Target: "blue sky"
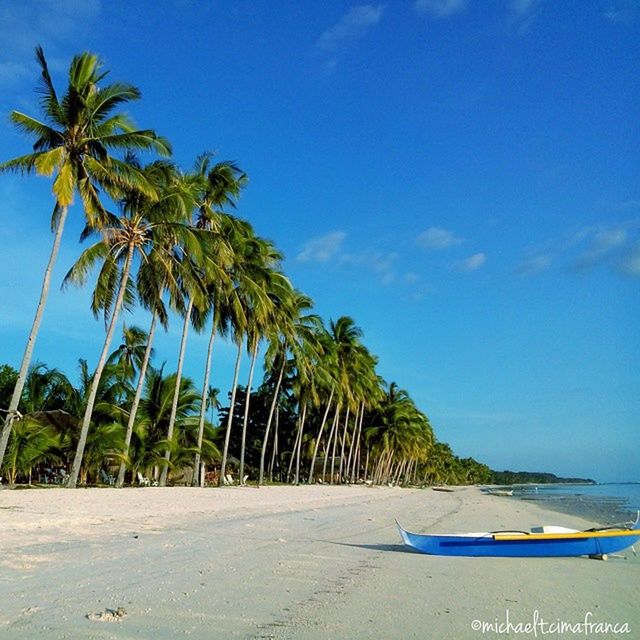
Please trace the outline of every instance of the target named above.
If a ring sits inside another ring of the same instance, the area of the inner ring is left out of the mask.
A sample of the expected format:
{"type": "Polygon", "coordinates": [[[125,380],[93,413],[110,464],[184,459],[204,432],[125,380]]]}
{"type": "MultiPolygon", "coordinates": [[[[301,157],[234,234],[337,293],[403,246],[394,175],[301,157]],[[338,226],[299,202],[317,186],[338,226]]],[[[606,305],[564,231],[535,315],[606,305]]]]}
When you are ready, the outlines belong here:
{"type": "MultiPolygon", "coordinates": [[[[367,346],[380,357],[380,374],[407,389],[430,418],[438,435],[463,456],[471,455],[495,468],[542,470],[614,480],[640,480],[635,465],[640,456],[640,333],[638,326],[640,280],[639,81],[640,5],[628,0],[400,0],[368,3],[228,0],[155,2],[24,0],[0,4],[0,113],[16,109],[37,115],[35,45],[42,44],[60,88],[71,55],[87,48],[101,55],[111,79],[131,82],[142,90],[144,99],[130,108],[134,120],[171,138],[176,161],[187,169],[204,149],[238,162],[251,178],[238,210],[286,253],[286,270],[325,318],[350,314],[363,329],[367,346]]],[[[49,248],[50,183],[45,179],[3,175],[0,181],[0,359],[18,366],[49,248]]],[[[72,211],[35,357],[73,373],[78,356],[96,362],[104,328],[89,315],[88,291],[59,291],[60,280],[80,251],[81,210],[72,211]]],[[[29,141],[12,130],[5,115],[0,126],[0,158],[26,153],[29,141]]],[[[231,346],[221,346],[214,357],[214,385],[229,388],[233,355],[231,346]]],[[[175,367],[180,327],[174,322],[168,335],[158,337],[158,358],[175,367]]],[[[201,374],[206,338],[194,336],[188,347],[186,373],[198,380],[201,374]]],[[[145,325],[144,314],[130,320],[145,325]]]]}

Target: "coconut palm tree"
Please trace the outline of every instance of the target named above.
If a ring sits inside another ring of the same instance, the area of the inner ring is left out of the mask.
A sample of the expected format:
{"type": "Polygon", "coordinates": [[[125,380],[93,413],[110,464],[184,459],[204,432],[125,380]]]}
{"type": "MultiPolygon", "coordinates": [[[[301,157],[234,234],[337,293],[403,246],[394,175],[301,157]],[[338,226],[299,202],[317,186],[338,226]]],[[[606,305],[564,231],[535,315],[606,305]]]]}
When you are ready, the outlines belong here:
{"type": "MultiPolygon", "coordinates": [[[[206,399],[209,392],[209,381],[213,349],[216,336],[221,332],[226,335],[230,319],[223,316],[224,305],[218,303],[232,286],[232,280],[230,275],[232,238],[242,223],[226,213],[221,207],[228,206],[235,208],[237,200],[248,179],[235,163],[229,161],[221,162],[211,166],[212,154],[206,153],[197,158],[194,172],[200,179],[202,188],[196,221],[196,227],[219,232],[222,249],[212,246],[212,251],[208,253],[205,272],[207,280],[207,293],[203,317],[198,324],[204,327],[207,314],[212,316],[210,333],[206,355],[202,389],[201,410],[199,420],[197,445],[198,449],[195,455],[194,465],[196,470],[200,467],[200,449],[204,432],[205,415],[208,404],[206,399]]],[[[194,473],[194,486],[200,483],[200,473],[194,473]]]]}
{"type": "Polygon", "coordinates": [[[110,356],[107,361],[110,364],[114,364],[121,372],[122,379],[126,381],[132,380],[137,372],[139,372],[143,363],[148,342],[148,334],[142,329],[136,326],[127,326],[123,323],[122,338],[122,342],[110,356]]]}
{"type": "Polygon", "coordinates": [[[263,485],[266,450],[273,418],[275,414],[286,368],[289,363],[288,358],[288,353],[292,346],[299,342],[300,338],[315,331],[320,323],[319,316],[309,313],[313,306],[312,301],[309,297],[294,289],[284,285],[280,290],[276,298],[274,310],[274,320],[271,330],[268,335],[269,347],[265,356],[265,370],[273,372],[277,371],[277,379],[263,439],[258,484],[263,485]]]}
{"type": "MultiPolygon", "coordinates": [[[[181,247],[175,245],[180,242],[180,234],[163,234],[156,238],[146,259],[138,269],[136,289],[140,303],[152,316],[135,392],[128,418],[124,444],[123,456],[118,473],[116,487],[122,487],[124,483],[127,457],[148,366],[150,361],[157,322],[161,323],[165,330],[168,328],[168,313],[164,298],[167,293],[169,305],[179,312],[184,312],[184,302],[181,289],[178,284],[179,278],[181,247]]],[[[157,200],[134,194],[128,206],[146,211],[148,217],[161,220],[165,218],[169,220],[173,217],[187,219],[193,205],[192,193],[182,180],[175,166],[165,162],[155,162],[144,168],[145,174],[155,187],[158,193],[157,200]]]]}
{"type": "Polygon", "coordinates": [[[81,285],[85,283],[89,272],[97,263],[102,262],[92,300],[92,309],[95,314],[103,312],[108,323],[107,331],[103,346],[93,378],[82,423],[78,445],[70,474],[68,486],[72,488],[76,486],[101,374],[104,368],[117,320],[125,302],[132,302],[133,288],[130,276],[135,258],[145,262],[154,244],[165,247],[168,237],[174,238],[176,246],[180,242],[184,252],[196,257],[202,255],[201,239],[182,221],[183,211],[173,211],[174,219],[168,219],[164,212],[158,219],[147,210],[132,205],[132,200],[128,198],[122,202],[123,212],[119,218],[112,216],[112,224],[100,230],[101,239],[85,250],[66,276],[65,284],[81,285]]]}
{"type": "Polygon", "coordinates": [[[260,342],[267,334],[274,320],[275,302],[279,291],[288,286],[281,281],[287,278],[277,268],[282,258],[282,254],[276,250],[272,243],[263,239],[258,239],[253,245],[253,251],[249,260],[250,276],[255,286],[247,289],[248,298],[246,302],[248,319],[247,330],[247,345],[251,358],[248,380],[246,391],[240,454],[239,476],[240,482],[244,483],[246,437],[249,414],[252,381],[260,342]]]}
{"type": "MultiPolygon", "coordinates": [[[[341,477],[350,412],[354,402],[352,383],[355,365],[359,352],[362,333],[361,329],[355,325],[353,319],[347,316],[342,316],[336,321],[331,321],[329,330],[335,345],[335,355],[337,362],[337,377],[340,388],[341,404],[345,411],[345,415],[341,447],[339,477],[341,477]]],[[[333,442],[331,466],[331,483],[334,483],[335,471],[336,446],[338,439],[338,430],[336,429],[333,442]]]]}
{"type": "Polygon", "coordinates": [[[261,254],[263,241],[255,235],[251,226],[246,223],[245,231],[236,237],[233,249],[234,258],[232,267],[233,287],[227,294],[227,306],[230,311],[227,315],[231,320],[231,331],[232,339],[236,346],[237,352],[230,398],[230,410],[227,420],[219,483],[224,484],[233,418],[238,379],[244,339],[257,321],[257,317],[262,314],[266,318],[270,301],[264,285],[265,272],[261,254]]]}
{"type": "MultiPolygon", "coordinates": [[[[194,227],[202,231],[207,237],[206,250],[202,260],[194,261],[191,256],[186,257],[185,264],[192,276],[184,289],[185,296],[188,300],[187,307],[184,313],[183,329],[178,360],[178,369],[176,381],[176,394],[179,387],[190,322],[199,332],[204,328],[208,309],[213,308],[211,296],[207,294],[207,284],[218,280],[226,284],[227,278],[226,270],[231,254],[224,233],[226,229],[223,223],[225,216],[221,209],[225,205],[234,205],[247,179],[233,162],[223,162],[210,166],[211,154],[205,153],[197,159],[194,171],[185,177],[185,182],[189,184],[194,196],[194,209],[196,213],[194,227]]],[[[175,420],[175,406],[173,406],[166,439],[171,441],[175,420]]],[[[168,467],[164,465],[160,478],[160,487],[166,484],[168,467]]],[[[210,363],[214,336],[211,336],[206,361],[210,363]]],[[[168,449],[164,456],[168,463],[170,459],[170,452],[168,449]]],[[[207,380],[203,388],[209,385],[207,380]]]]}
{"type": "MultiPolygon", "coordinates": [[[[171,414],[175,389],[176,373],[164,376],[163,367],[156,369],[150,367],[145,383],[145,391],[141,400],[139,411],[139,418],[136,423],[130,449],[129,460],[130,467],[133,473],[140,471],[146,475],[150,469],[156,478],[158,468],[167,464],[164,455],[167,448],[171,448],[172,454],[169,464],[170,468],[190,466],[193,460],[193,454],[196,437],[200,397],[190,378],[181,377],[175,421],[176,427],[171,441],[165,440],[171,414]]],[[[209,425],[205,425],[205,435],[203,449],[205,460],[210,461],[220,455],[213,441],[213,433],[209,425]]]]}
{"type": "Polygon", "coordinates": [[[53,183],[54,205],[51,225],[54,232],[54,241],[45,271],[39,300],[0,439],[0,464],[2,462],[32,356],[48,295],[52,271],[57,257],[68,211],[76,191],[80,196],[87,221],[93,227],[102,226],[108,217],[99,197],[100,189],[117,197],[125,189],[138,189],[152,196],[153,190],[136,169],[110,155],[112,150],[151,149],[164,154],[170,153],[169,144],[150,130],[137,130],[127,116],[115,111],[122,105],[140,98],[139,89],[122,83],[100,86],[105,76],[96,55],[83,53],[74,57],[70,65],[68,86],[64,95],[59,98],[52,81],[42,47],[36,47],[36,58],[41,70],[40,102],[44,118],[40,120],[17,111],[11,113],[10,118],[19,130],[35,137],[34,152],[0,164],[0,170],[10,170],[49,176],[55,175],[53,183]]]}

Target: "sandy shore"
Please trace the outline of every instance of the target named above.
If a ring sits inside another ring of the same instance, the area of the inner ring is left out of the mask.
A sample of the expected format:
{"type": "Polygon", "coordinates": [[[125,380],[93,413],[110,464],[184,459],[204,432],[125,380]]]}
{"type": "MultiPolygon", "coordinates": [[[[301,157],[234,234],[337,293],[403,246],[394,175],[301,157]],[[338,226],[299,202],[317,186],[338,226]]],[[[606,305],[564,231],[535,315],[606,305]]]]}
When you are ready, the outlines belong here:
{"type": "MultiPolygon", "coordinates": [[[[432,557],[408,552],[400,545],[393,518],[397,517],[409,530],[437,532],[525,528],[544,522],[582,528],[589,523],[520,501],[483,495],[473,487],[449,493],[402,489],[351,487],[273,487],[212,489],[173,488],[0,491],[0,639],[172,639],[184,637],[207,640],[219,638],[331,639],[335,638],[442,639],[533,637],[533,633],[501,633],[473,631],[472,621],[505,622],[508,613],[511,624],[531,622],[536,612],[547,621],[581,622],[591,613],[593,622],[626,623],[630,629],[627,638],[640,638],[640,616],[636,589],[640,572],[640,560],[631,556],[604,562],[582,559],[488,559],[432,557]],[[86,615],[120,607],[127,613],[118,622],[90,621],[86,615]]],[[[567,633],[543,635],[547,638],[582,636],[567,633]]],[[[592,632],[589,637],[615,637],[592,632]]]]}

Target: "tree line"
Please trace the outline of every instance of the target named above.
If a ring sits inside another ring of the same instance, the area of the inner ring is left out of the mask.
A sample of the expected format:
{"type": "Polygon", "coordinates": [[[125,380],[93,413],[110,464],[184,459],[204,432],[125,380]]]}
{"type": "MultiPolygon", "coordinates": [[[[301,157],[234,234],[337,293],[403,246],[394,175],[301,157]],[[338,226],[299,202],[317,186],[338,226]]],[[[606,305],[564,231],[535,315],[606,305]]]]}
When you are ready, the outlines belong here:
{"type": "Polygon", "coordinates": [[[65,93],[57,93],[43,51],[38,47],[40,119],[14,110],[9,117],[19,130],[34,138],[32,152],[0,164],[0,170],[52,176],[53,201],[51,223],[54,238],[33,323],[19,369],[0,368],[0,407],[5,415],[0,441],[0,464],[10,482],[27,479],[47,465],[61,465],[67,487],[107,480],[119,486],[150,476],[161,486],[178,482],[199,485],[208,478],[223,485],[232,473],[242,483],[247,476],[261,484],[271,479],[284,482],[463,483],[488,481],[490,470],[473,459],[458,459],[447,445],[437,441],[428,419],[403,389],[382,379],[376,371],[377,359],[363,343],[361,330],[348,315],[326,322],[313,312],[313,300],[295,288],[282,269],[283,254],[237,213],[237,204],[248,178],[234,161],[215,161],[212,153],[202,153],[186,171],[170,161],[171,144],[152,130],[138,128],[120,109],[140,97],[139,89],[124,83],[105,84],[106,73],[96,55],[84,52],[71,60],[65,93]],[[67,218],[75,197],[81,201],[84,227],[80,239],[88,243],[63,280],[63,287],[91,284],[90,304],[93,315],[104,319],[106,331],[94,370],[82,359],[79,364],[79,383],[74,385],[64,373],[32,359],[67,218]],[[236,356],[227,407],[220,407],[210,377],[215,345],[220,338],[235,344],[236,356]],[[183,324],[174,373],[154,360],[154,336],[175,317],[183,324]],[[190,331],[207,332],[208,344],[199,381],[183,376],[183,367],[190,331]],[[148,312],[148,327],[125,326],[119,346],[112,346],[122,319],[137,306],[148,312]],[[248,380],[239,381],[242,357],[250,358],[248,380]],[[265,377],[254,391],[254,373],[261,358],[265,377]]]}

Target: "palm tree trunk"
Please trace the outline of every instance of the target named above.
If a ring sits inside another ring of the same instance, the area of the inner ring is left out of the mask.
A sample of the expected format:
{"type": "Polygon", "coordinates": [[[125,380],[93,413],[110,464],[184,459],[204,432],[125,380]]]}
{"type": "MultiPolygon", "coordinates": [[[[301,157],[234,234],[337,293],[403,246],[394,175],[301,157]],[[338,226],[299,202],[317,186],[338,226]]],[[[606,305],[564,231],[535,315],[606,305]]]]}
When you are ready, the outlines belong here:
{"type": "Polygon", "coordinates": [[[199,472],[201,457],[200,451],[202,446],[205,418],[207,406],[207,397],[210,373],[212,352],[216,335],[216,318],[214,314],[211,332],[207,350],[204,379],[202,391],[197,446],[198,451],[196,452],[194,462],[194,471],[193,486],[200,486],[200,474],[199,472]]]}
{"type": "Polygon", "coordinates": [[[357,474],[358,467],[358,463],[360,456],[360,451],[362,426],[365,406],[364,407],[364,400],[361,404],[361,408],[359,422],[357,426],[357,432],[354,439],[355,445],[355,451],[353,459],[353,466],[351,472],[351,482],[353,483],[357,474]]]}
{"type": "Polygon", "coordinates": [[[270,463],[269,472],[269,476],[270,482],[273,482],[273,473],[276,457],[278,454],[278,442],[279,420],[279,410],[276,406],[275,416],[274,431],[274,442],[272,454],[270,463]]]}
{"type": "Polygon", "coordinates": [[[246,444],[246,433],[247,429],[250,403],[251,389],[255,365],[257,357],[259,342],[257,337],[255,340],[252,356],[246,392],[245,407],[243,421],[241,444],[241,450],[239,476],[239,480],[240,484],[244,485],[245,448],[246,444]]]}
{"type": "Polygon", "coordinates": [[[337,404],[333,419],[332,424],[327,441],[324,452],[323,470],[322,479],[324,483],[326,476],[326,472],[330,449],[335,432],[338,421],[340,406],[341,405],[337,404]]]}
{"type": "Polygon", "coordinates": [[[78,480],[87,437],[101,376],[106,363],[111,342],[124,298],[133,257],[134,247],[131,243],[128,249],[119,286],[118,295],[114,306],[110,323],[108,328],[100,358],[92,379],[90,390],[81,428],[80,435],[68,483],[68,488],[75,488],[78,480]]]}
{"type": "Polygon", "coordinates": [[[390,454],[387,466],[384,473],[383,478],[383,482],[387,483],[389,482],[391,478],[391,474],[393,467],[393,451],[390,451],[390,454]]]}
{"type": "Polygon", "coordinates": [[[339,479],[339,483],[342,483],[343,478],[342,473],[344,461],[344,455],[347,436],[350,413],[350,408],[347,404],[346,416],[344,425],[342,441],[341,446],[341,452],[339,469],[339,473],[338,475],[339,479]]]}
{"type": "MultiPolygon", "coordinates": [[[[130,411],[125,438],[125,444],[123,452],[124,456],[128,456],[133,430],[137,413],[143,390],[146,373],[151,354],[157,319],[157,315],[154,311],[148,335],[148,339],[142,364],[140,369],[138,381],[133,402],[130,411]]],[[[126,467],[124,460],[120,463],[116,485],[117,488],[122,488],[124,483],[126,467]]]]}
{"type": "Polygon", "coordinates": [[[364,470],[364,480],[366,484],[368,477],[369,462],[369,458],[370,452],[369,447],[367,447],[366,450],[366,456],[364,470]]]}
{"type": "Polygon", "coordinates": [[[354,454],[357,440],[357,431],[359,420],[360,415],[361,403],[357,407],[356,417],[355,415],[353,434],[351,443],[349,448],[349,452],[347,462],[345,468],[345,477],[350,481],[350,473],[352,458],[355,458],[354,454]]]}
{"type": "Polygon", "coordinates": [[[191,314],[193,307],[193,300],[191,297],[185,315],[177,368],[175,388],[173,397],[169,423],[167,431],[167,439],[168,445],[164,455],[165,463],[161,471],[158,485],[162,487],[166,486],[170,457],[171,453],[170,448],[172,438],[177,414],[177,408],[179,400],[182,371],[183,366],[191,314]]]}
{"type": "Polygon", "coordinates": [[[304,428],[306,419],[307,409],[307,404],[305,400],[303,408],[301,420],[299,437],[297,450],[296,457],[296,469],[294,485],[299,485],[300,471],[300,463],[302,443],[304,428]]]}
{"type": "Polygon", "coordinates": [[[302,416],[302,410],[298,418],[298,427],[296,431],[296,435],[292,449],[291,453],[290,460],[287,472],[286,481],[288,482],[291,476],[292,471],[293,467],[293,463],[298,446],[298,444],[301,432],[300,428],[302,416]]]}
{"type": "MultiPolygon", "coordinates": [[[[264,464],[267,445],[270,428],[275,410],[286,365],[286,355],[283,355],[283,361],[280,370],[279,375],[271,405],[267,423],[263,440],[260,463],[260,467],[258,483],[259,487],[263,483],[264,475],[264,464]]],[[[277,436],[274,439],[274,452],[277,442],[277,436]]]]}
{"type": "Polygon", "coordinates": [[[311,484],[313,483],[314,473],[314,468],[317,455],[322,435],[331,406],[334,393],[334,388],[332,388],[329,400],[326,407],[318,434],[317,436],[311,463],[309,473],[308,483],[311,484]]]}
{"type": "Polygon", "coordinates": [[[224,447],[219,480],[219,486],[223,486],[226,469],[230,436],[232,424],[237,386],[240,365],[242,352],[242,340],[238,344],[238,350],[235,367],[230,404],[226,430],[224,447]]]}
{"type": "Polygon", "coordinates": [[[35,315],[26,345],[18,375],[0,437],[0,468],[4,458],[13,423],[15,419],[31,361],[50,287],[51,274],[57,257],[65,223],[68,211],[68,207],[62,207],[57,223],[52,250],[44,274],[40,296],[35,315]]]}

